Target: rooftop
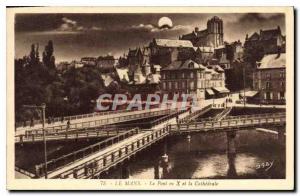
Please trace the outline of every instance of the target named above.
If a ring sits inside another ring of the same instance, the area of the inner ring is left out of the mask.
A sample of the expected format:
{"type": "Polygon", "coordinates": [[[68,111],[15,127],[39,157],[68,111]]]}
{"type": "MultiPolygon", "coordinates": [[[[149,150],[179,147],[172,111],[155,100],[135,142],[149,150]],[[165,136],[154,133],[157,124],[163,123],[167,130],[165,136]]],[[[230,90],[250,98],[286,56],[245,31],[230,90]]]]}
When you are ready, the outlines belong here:
{"type": "Polygon", "coordinates": [[[265,55],[261,61],[259,63],[258,69],[268,69],[281,68],[285,68],[286,66],[286,54],[284,53],[280,53],[282,54],[275,54],[265,55]]]}
{"type": "Polygon", "coordinates": [[[191,42],[192,41],[186,40],[180,40],[164,39],[154,39],[154,40],[156,44],[156,45],[164,47],[191,47],[192,49],[193,45],[191,42]]]}
{"type": "Polygon", "coordinates": [[[161,70],[174,70],[191,69],[200,69],[205,70],[205,67],[202,65],[195,62],[191,60],[188,60],[184,61],[174,61],[165,68],[161,70]]]}

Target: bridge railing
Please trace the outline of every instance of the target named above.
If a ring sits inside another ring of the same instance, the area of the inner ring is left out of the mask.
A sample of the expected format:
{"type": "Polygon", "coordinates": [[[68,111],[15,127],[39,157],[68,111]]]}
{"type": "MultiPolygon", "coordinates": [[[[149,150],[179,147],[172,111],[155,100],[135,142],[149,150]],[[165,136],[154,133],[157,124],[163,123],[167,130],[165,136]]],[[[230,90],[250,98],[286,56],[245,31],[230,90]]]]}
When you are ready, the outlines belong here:
{"type": "Polygon", "coordinates": [[[181,124],[174,125],[170,125],[170,130],[175,131],[206,131],[207,129],[230,128],[237,128],[252,125],[274,124],[280,124],[285,123],[286,119],[285,114],[280,113],[282,114],[255,115],[249,116],[242,118],[238,117],[236,118],[226,119],[219,121],[214,120],[208,121],[196,122],[181,124]]]}
{"type": "MultiPolygon", "coordinates": [[[[94,117],[108,115],[114,114],[125,113],[134,111],[138,111],[138,109],[134,109],[128,110],[126,109],[124,110],[109,111],[103,112],[96,112],[84,114],[78,115],[67,116],[63,117],[63,121],[73,120],[86,118],[90,117],[94,117]]],[[[30,119],[29,121],[25,121],[25,125],[27,126],[24,126],[24,122],[16,122],[16,128],[29,126],[31,122],[30,123],[30,119]]],[[[62,121],[62,117],[56,117],[51,120],[51,123],[60,122],[62,121]]],[[[42,121],[40,120],[34,120],[34,125],[38,124],[42,124],[42,121]]],[[[152,105],[151,109],[159,108],[159,105],[152,105]]]]}
{"type": "Polygon", "coordinates": [[[257,114],[245,115],[231,116],[227,116],[223,119],[225,120],[226,119],[234,119],[241,118],[239,119],[246,118],[251,118],[257,116],[258,118],[258,116],[262,117],[275,116],[285,116],[286,114],[286,112],[279,112],[275,113],[267,113],[257,114]]]}
{"type": "Polygon", "coordinates": [[[210,105],[206,106],[200,110],[197,111],[192,113],[185,117],[179,120],[179,123],[185,123],[194,118],[208,111],[212,108],[212,107],[211,103],[210,105]]]}
{"type": "MultiPolygon", "coordinates": [[[[240,119],[251,118],[257,116],[255,117],[261,116],[259,117],[274,116],[278,116],[276,115],[281,116],[286,114],[283,112],[279,112],[281,113],[266,113],[251,115],[247,115],[231,116],[227,116],[222,119],[223,120],[236,119],[240,119]]],[[[199,122],[214,121],[214,117],[209,117],[205,118],[199,118],[196,123],[199,122]]]]}
{"type": "MultiPolygon", "coordinates": [[[[185,110],[180,110],[178,111],[174,111],[169,115],[164,116],[155,120],[149,121],[151,122],[131,123],[123,126],[127,128],[117,128],[113,126],[86,127],[84,128],[71,128],[66,131],[63,129],[46,129],[46,140],[60,140],[75,139],[92,137],[111,136],[118,134],[123,131],[128,130],[128,128],[133,128],[137,127],[148,128],[158,125],[187,111],[185,110]]],[[[43,130],[38,129],[38,130],[27,131],[26,134],[23,134],[15,136],[15,143],[34,142],[43,140],[43,130]]]]}
{"type": "MultiPolygon", "coordinates": [[[[68,126],[67,124],[65,125],[59,125],[51,127],[47,127],[46,129],[48,133],[56,133],[68,131],[73,131],[79,129],[94,127],[101,126],[107,124],[112,124],[124,121],[125,120],[134,120],[140,118],[145,118],[154,116],[159,115],[163,115],[168,114],[175,110],[170,109],[166,109],[164,110],[154,111],[150,111],[146,113],[131,114],[131,115],[117,117],[113,117],[105,119],[93,120],[84,122],[74,123],[73,123],[68,126]]],[[[25,132],[25,134],[29,134],[36,133],[40,131],[42,131],[42,129],[36,129],[34,130],[29,130],[25,132]]]]}
{"type": "Polygon", "coordinates": [[[85,162],[77,166],[52,177],[53,178],[90,178],[108,169],[112,166],[128,158],[132,155],[161,139],[169,133],[168,127],[165,128],[154,130],[147,132],[148,133],[141,137],[136,139],[135,141],[129,142],[123,146],[112,150],[94,159],[85,162]]]}
{"type": "MultiPolygon", "coordinates": [[[[115,143],[123,140],[139,133],[140,131],[137,127],[126,132],[120,134],[116,136],[109,138],[105,140],[89,146],[76,151],[62,156],[56,159],[54,159],[47,161],[47,168],[48,172],[51,172],[67,165],[73,163],[93,154],[98,152],[99,151],[112,145],[115,143]]],[[[35,173],[37,177],[44,176],[45,174],[45,164],[43,163],[35,166],[36,173],[35,173]]]]}
{"type": "MultiPolygon", "coordinates": [[[[152,127],[160,124],[165,122],[166,121],[175,117],[187,111],[183,110],[180,110],[178,111],[174,111],[172,112],[168,115],[163,116],[157,119],[146,122],[140,122],[127,124],[121,125],[121,127],[123,126],[128,128],[135,127],[140,127],[144,129],[148,129],[152,128],[152,127]]],[[[108,125],[107,127],[109,127],[108,125]]]]}
{"type": "Polygon", "coordinates": [[[218,114],[213,118],[216,120],[221,120],[221,119],[226,117],[230,112],[232,109],[232,107],[228,107],[222,111],[222,112],[218,114]]]}
{"type": "MultiPolygon", "coordinates": [[[[114,128],[108,129],[97,129],[97,127],[93,127],[95,128],[85,129],[81,129],[81,131],[76,130],[76,131],[63,132],[46,134],[46,139],[47,141],[56,140],[61,140],[76,139],[85,138],[113,136],[128,130],[128,129],[123,128],[121,129],[117,128],[113,129],[114,128]]],[[[44,136],[42,132],[37,133],[24,135],[19,135],[15,136],[15,143],[34,142],[35,142],[43,140],[43,136],[44,136]]]]}

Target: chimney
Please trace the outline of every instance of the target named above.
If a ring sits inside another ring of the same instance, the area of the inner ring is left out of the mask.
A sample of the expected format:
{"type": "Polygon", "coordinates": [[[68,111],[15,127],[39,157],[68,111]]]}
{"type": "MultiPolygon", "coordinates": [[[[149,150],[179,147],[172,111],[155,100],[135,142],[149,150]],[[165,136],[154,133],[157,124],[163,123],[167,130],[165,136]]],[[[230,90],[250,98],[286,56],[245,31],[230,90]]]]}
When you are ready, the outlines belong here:
{"type": "Polygon", "coordinates": [[[246,34],[246,40],[248,40],[248,34],[246,34]]]}
{"type": "Polygon", "coordinates": [[[278,24],[277,29],[281,34],[281,29],[279,25],[278,24]]]}
{"type": "Polygon", "coordinates": [[[262,29],[260,29],[260,36],[262,33],[262,29]]]}
{"type": "Polygon", "coordinates": [[[281,47],[278,47],[277,50],[277,54],[276,59],[280,57],[281,53],[281,47]]]}

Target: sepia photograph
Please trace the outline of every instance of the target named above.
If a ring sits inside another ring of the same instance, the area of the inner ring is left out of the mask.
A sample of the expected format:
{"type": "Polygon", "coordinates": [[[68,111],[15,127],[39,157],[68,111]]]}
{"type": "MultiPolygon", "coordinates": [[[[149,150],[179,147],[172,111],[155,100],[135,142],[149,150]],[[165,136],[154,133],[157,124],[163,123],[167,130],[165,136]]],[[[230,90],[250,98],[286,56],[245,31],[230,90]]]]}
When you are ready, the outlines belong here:
{"type": "Polygon", "coordinates": [[[293,7],[287,7],[155,7],[96,7],[92,8],[82,7],[29,7],[25,8],[7,8],[7,33],[8,44],[7,61],[8,109],[7,126],[7,176],[9,189],[34,189],[158,190],[162,189],[169,190],[235,189],[240,190],[292,190],[294,186],[294,47],[293,7]]]}

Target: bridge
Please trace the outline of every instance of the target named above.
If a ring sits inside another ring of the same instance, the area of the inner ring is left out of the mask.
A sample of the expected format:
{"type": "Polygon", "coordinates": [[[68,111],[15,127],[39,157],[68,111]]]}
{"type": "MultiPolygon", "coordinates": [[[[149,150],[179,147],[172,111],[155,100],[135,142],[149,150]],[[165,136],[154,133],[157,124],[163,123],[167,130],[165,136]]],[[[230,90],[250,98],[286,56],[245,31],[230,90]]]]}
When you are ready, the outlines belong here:
{"type": "Polygon", "coordinates": [[[207,119],[203,121],[199,122],[195,122],[169,125],[170,127],[170,131],[175,133],[176,132],[182,133],[187,132],[195,132],[218,131],[224,131],[234,129],[240,129],[259,126],[272,125],[280,125],[285,124],[286,119],[284,118],[286,117],[285,113],[276,113],[272,114],[265,114],[247,115],[226,117],[222,120],[215,120],[207,119]]]}
{"type": "MultiPolygon", "coordinates": [[[[146,148],[167,136],[171,134],[181,134],[203,132],[216,132],[214,131],[226,132],[228,137],[228,152],[233,153],[235,150],[233,139],[237,130],[256,127],[273,126],[284,126],[286,121],[285,117],[285,113],[263,114],[225,117],[221,120],[208,118],[199,122],[187,121],[182,121],[182,119],[188,119],[189,116],[195,116],[188,111],[185,111],[177,116],[169,116],[168,118],[162,119],[151,129],[142,129],[136,128],[125,131],[103,141],[87,147],[78,151],[65,155],[47,162],[47,174],[48,178],[97,178],[104,172],[117,165],[122,164],[128,160],[138,152],[146,148]]],[[[43,178],[45,175],[45,164],[40,164],[35,166],[35,172],[29,175],[35,178],[43,178]]],[[[282,137],[283,135],[283,131],[279,131],[277,136],[282,137]]],[[[21,171],[17,167],[16,170],[21,171]]]]}
{"type": "MultiPolygon", "coordinates": [[[[55,123],[49,124],[45,124],[45,128],[48,133],[53,132],[51,133],[65,132],[66,130],[70,131],[75,130],[80,128],[84,128],[97,127],[102,125],[106,125],[142,119],[170,114],[170,113],[174,112],[174,109],[166,108],[155,108],[153,109],[137,111],[130,111],[126,110],[94,113],[82,115],[64,117],[64,120],[70,120],[70,124],[68,128],[67,121],[60,122],[59,118],[55,118],[55,123]]],[[[28,126],[22,127],[17,127],[15,135],[25,135],[35,133],[42,132],[42,124],[38,124],[33,127],[28,126]]]]}
{"type": "MultiPolygon", "coordinates": [[[[123,125],[127,128],[122,128],[105,126],[101,126],[101,123],[96,123],[99,121],[93,121],[73,124],[68,130],[65,126],[54,127],[46,129],[46,140],[49,141],[70,140],[74,140],[94,138],[108,137],[115,136],[121,133],[128,131],[128,128],[145,127],[150,128],[177,116],[185,112],[184,110],[174,110],[168,115],[163,116],[157,119],[147,122],[131,123],[128,125],[123,125]]],[[[39,129],[38,130],[26,131],[25,134],[15,135],[15,144],[31,143],[35,142],[39,142],[43,141],[43,130],[39,129]]],[[[163,113],[166,111],[162,111],[163,113]]]]}

